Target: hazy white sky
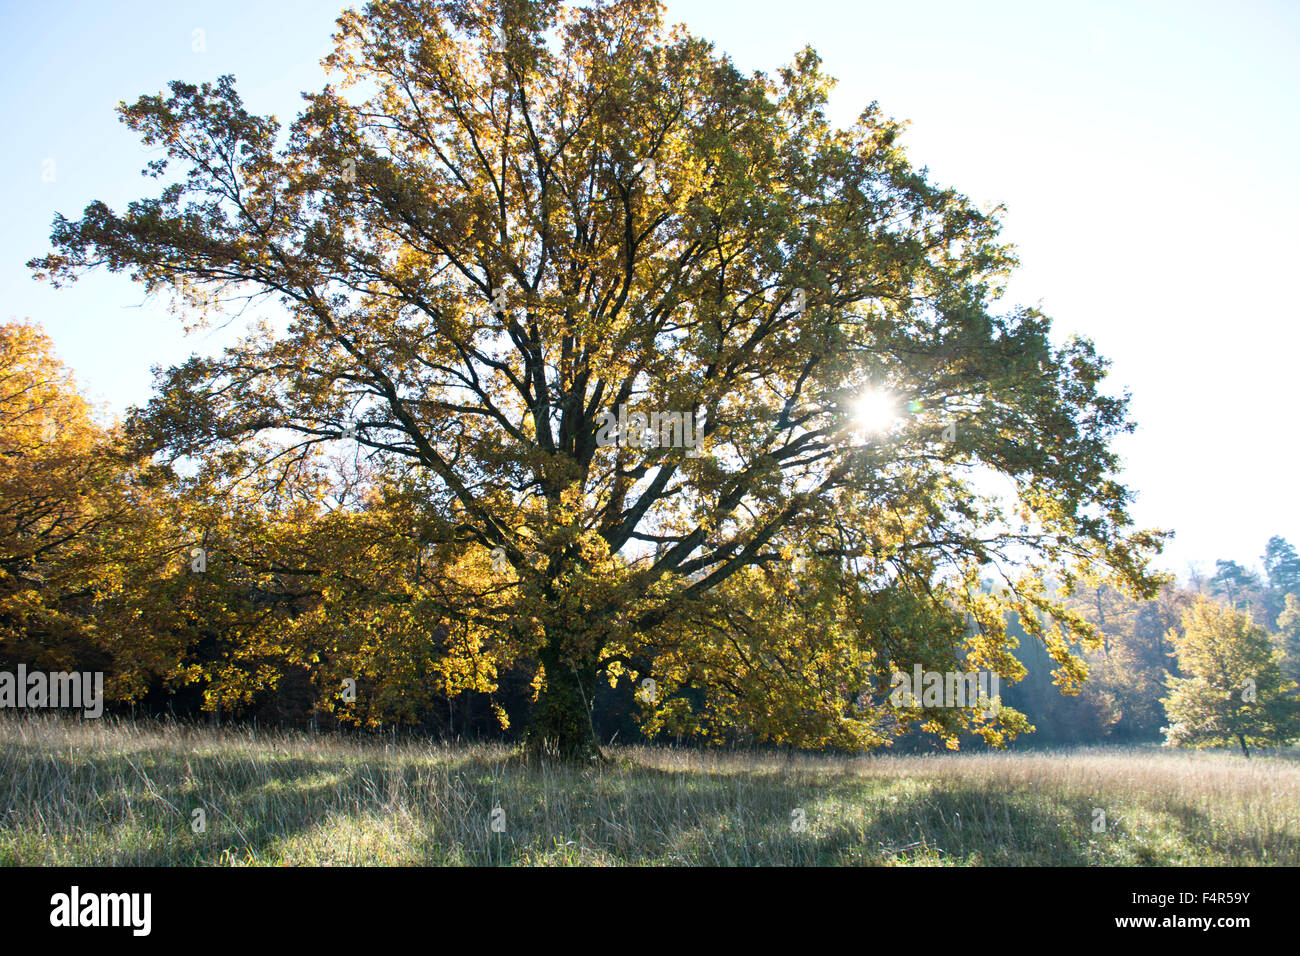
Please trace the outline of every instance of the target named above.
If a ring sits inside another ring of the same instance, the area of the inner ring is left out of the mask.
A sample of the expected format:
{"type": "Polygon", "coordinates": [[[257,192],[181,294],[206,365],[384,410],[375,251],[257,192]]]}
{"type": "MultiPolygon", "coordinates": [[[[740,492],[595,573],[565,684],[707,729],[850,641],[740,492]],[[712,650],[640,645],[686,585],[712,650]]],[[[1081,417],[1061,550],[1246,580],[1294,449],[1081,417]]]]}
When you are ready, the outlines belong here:
{"type": "MultiPolygon", "coordinates": [[[[1006,204],[1006,237],[1017,244],[1023,265],[1010,290],[1015,302],[1040,303],[1057,322],[1057,336],[1084,333],[1113,361],[1112,389],[1130,389],[1139,432],[1121,442],[1139,523],[1177,530],[1163,564],[1175,570],[1223,556],[1254,566],[1269,535],[1282,534],[1300,546],[1295,425],[1300,306],[1293,283],[1300,254],[1300,3],[1150,3],[932,2],[928,3],[746,0],[672,0],[668,14],[734,56],[742,69],[773,71],[810,43],[840,82],[832,99],[836,117],[847,121],[874,99],[888,115],[911,121],[905,143],[913,161],[982,204],[1006,204]]],[[[73,217],[93,198],[118,207],[151,191],[138,172],[150,157],[112,112],[117,102],[160,90],[172,79],[201,81],[232,72],[248,107],[287,120],[299,109],[298,91],[322,86],[320,66],[341,0],[22,4],[0,3],[0,122],[6,138],[0,169],[6,227],[0,237],[1,319],[30,317],[43,323],[89,395],[117,412],[149,398],[153,365],[170,365],[213,342],[184,337],[179,324],[123,277],[98,274],[60,292],[33,281],[22,263],[46,250],[54,211],[73,217]]]]}

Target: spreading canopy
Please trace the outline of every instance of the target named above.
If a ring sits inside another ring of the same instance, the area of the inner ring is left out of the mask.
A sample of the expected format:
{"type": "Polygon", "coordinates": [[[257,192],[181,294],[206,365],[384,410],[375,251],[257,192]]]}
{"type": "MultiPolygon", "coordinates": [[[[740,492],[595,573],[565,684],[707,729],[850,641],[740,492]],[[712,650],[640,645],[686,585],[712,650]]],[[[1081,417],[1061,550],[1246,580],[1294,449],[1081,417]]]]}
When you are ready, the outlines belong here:
{"type": "Polygon", "coordinates": [[[135,426],[140,441],[178,456],[253,455],[262,472],[310,467],[329,449],[354,441],[381,486],[400,487],[439,583],[440,612],[492,659],[538,662],[537,733],[567,741],[588,737],[596,676],[654,675],[650,722],[707,731],[742,724],[772,739],[871,746],[920,718],[947,735],[973,721],[992,739],[1021,725],[1005,709],[1000,718],[895,712],[886,700],[890,670],[962,664],[1020,673],[1004,635],[1004,611],[1018,608],[1060,663],[1067,686],[1084,675],[1067,642],[1089,628],[1050,599],[1046,580],[1101,574],[1149,594],[1146,562],[1161,535],[1132,530],[1110,438],[1129,428],[1125,400],[1099,391],[1106,364],[1082,339],[1052,348],[1047,318],[1033,309],[995,310],[1013,255],[998,239],[998,219],[910,166],[899,144],[901,127],[871,106],[843,130],[826,119],[829,80],[807,48],[775,76],[744,75],[705,41],[664,25],[657,3],[631,0],[577,7],[535,0],[404,0],[343,14],[329,65],[342,82],[311,96],[289,130],[244,109],[231,77],[122,105],[123,120],[162,155],[145,171],[170,185],[118,213],[96,202],[78,220],[56,219],[52,253],[31,263],[37,274],[61,283],[97,266],[131,273],[152,291],[175,290],[192,308],[222,311],[270,297],[286,312],[222,354],[172,368],[135,426]],[[643,411],[695,427],[695,449],[666,427],[659,443],[608,425],[643,411]],[[980,585],[991,569],[1007,575],[995,594],[980,585]],[[987,475],[1001,475],[1010,498],[991,493],[987,475]],[[872,431],[855,413],[867,395],[872,431]]]}

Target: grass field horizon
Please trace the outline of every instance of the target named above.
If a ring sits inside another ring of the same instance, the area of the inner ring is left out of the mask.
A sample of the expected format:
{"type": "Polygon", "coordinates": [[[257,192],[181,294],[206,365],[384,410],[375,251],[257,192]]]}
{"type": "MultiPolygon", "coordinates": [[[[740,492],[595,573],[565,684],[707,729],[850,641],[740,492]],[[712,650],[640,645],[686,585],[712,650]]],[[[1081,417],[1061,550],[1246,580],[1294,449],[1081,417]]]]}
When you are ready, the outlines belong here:
{"type": "Polygon", "coordinates": [[[589,767],[525,760],[507,745],[368,741],[323,734],[210,728],[174,723],[7,716],[0,721],[0,865],[998,865],[1073,866],[1300,865],[1300,761],[1295,750],[1246,758],[1230,752],[1104,747],[915,755],[879,753],[856,757],[637,746],[607,748],[608,761],[589,767]],[[203,832],[195,832],[195,809],[203,811],[203,832]]]}

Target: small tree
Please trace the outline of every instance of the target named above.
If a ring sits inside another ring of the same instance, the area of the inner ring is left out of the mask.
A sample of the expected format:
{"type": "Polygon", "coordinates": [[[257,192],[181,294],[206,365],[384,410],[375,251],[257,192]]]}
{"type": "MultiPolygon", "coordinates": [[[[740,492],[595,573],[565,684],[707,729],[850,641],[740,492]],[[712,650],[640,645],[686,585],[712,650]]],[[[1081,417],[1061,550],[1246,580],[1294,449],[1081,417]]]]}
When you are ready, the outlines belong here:
{"type": "Polygon", "coordinates": [[[1259,590],[1260,582],[1257,576],[1233,560],[1216,560],[1216,573],[1209,581],[1209,592],[1235,606],[1240,602],[1246,601],[1248,595],[1259,590]]]}
{"type": "Polygon", "coordinates": [[[1291,693],[1298,685],[1284,677],[1268,634],[1254,623],[1250,615],[1201,599],[1182,617],[1182,634],[1172,630],[1169,636],[1184,677],[1167,677],[1170,694],[1163,702],[1171,722],[1166,731],[1166,745],[1188,745],[1198,747],[1238,742],[1248,758],[1250,744],[1282,745],[1300,736],[1300,708],[1291,693]]]}
{"type": "Polygon", "coordinates": [[[1267,543],[1263,561],[1270,587],[1284,593],[1300,593],[1300,555],[1286,539],[1280,536],[1273,536],[1267,543]]]}

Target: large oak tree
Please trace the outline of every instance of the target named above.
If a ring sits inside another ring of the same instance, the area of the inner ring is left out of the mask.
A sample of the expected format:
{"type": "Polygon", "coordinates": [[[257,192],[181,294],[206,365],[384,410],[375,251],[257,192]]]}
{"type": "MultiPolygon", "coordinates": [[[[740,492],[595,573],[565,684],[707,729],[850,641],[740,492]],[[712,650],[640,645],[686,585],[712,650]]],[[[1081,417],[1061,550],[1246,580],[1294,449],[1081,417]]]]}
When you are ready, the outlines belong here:
{"type": "Polygon", "coordinates": [[[1146,563],[1161,535],[1132,529],[1110,439],[1130,427],[1125,400],[1100,391],[1106,364],[1083,339],[1052,347],[1046,316],[995,305],[1013,259],[995,217],[911,167],[899,144],[901,127],[870,105],[848,129],[832,126],[825,111],[830,83],[810,49],[775,75],[744,75],[707,42],[664,24],[656,2],[626,0],[578,8],[539,0],[403,0],[343,14],[329,64],[342,82],[313,95],[289,129],[244,109],[231,77],[124,104],[122,118],[161,154],[145,171],[167,185],[119,213],[94,202],[78,220],[56,219],[52,251],[31,266],[58,283],[101,265],[216,312],[269,296],[288,312],[215,359],[196,358],[166,374],[135,430],[148,447],[199,458],[238,451],[278,462],[308,461],[339,442],[355,442],[383,480],[403,489],[426,575],[436,568],[438,616],[492,661],[531,661],[538,676],[531,735],[572,754],[590,751],[595,681],[627,675],[646,686],[647,724],[711,732],[742,725],[768,739],[871,747],[918,721],[950,738],[969,725],[995,741],[1025,725],[1016,713],[895,711],[886,698],[892,668],[989,667],[1015,678],[1003,614],[1017,609],[1056,659],[1067,687],[1085,673],[1068,644],[1089,626],[1050,598],[1045,581],[1099,577],[1150,594],[1146,563]],[[699,450],[599,442],[600,425],[625,406],[628,412],[682,412],[699,424],[699,450]],[[877,411],[876,431],[865,435],[854,410],[865,393],[877,411]]]}

